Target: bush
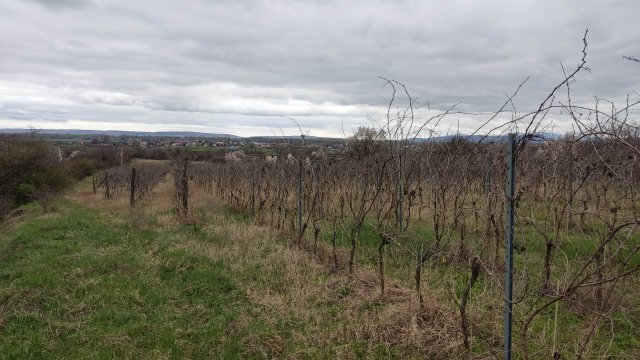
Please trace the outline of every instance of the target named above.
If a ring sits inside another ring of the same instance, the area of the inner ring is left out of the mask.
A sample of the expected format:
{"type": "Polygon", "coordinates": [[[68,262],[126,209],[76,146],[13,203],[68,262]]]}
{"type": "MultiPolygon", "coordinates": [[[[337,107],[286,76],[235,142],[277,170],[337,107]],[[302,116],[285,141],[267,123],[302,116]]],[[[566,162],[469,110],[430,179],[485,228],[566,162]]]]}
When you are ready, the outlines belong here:
{"type": "Polygon", "coordinates": [[[96,162],[91,159],[77,157],[72,159],[66,163],[67,173],[72,179],[76,180],[80,180],[88,176],[92,175],[96,167],[96,162]]]}
{"type": "Polygon", "coordinates": [[[0,195],[0,220],[5,214],[9,213],[12,208],[12,204],[10,200],[6,196],[0,195]]]}
{"type": "Polygon", "coordinates": [[[19,183],[15,188],[13,196],[15,201],[19,204],[28,202],[32,200],[32,195],[35,187],[31,184],[25,183],[19,183]]]}
{"type": "Polygon", "coordinates": [[[33,135],[24,136],[18,135],[0,137],[0,195],[3,199],[3,205],[0,209],[2,215],[12,208],[33,200],[38,190],[46,188],[48,192],[55,192],[61,190],[71,182],[57,156],[57,151],[50,146],[45,140],[33,135]]]}

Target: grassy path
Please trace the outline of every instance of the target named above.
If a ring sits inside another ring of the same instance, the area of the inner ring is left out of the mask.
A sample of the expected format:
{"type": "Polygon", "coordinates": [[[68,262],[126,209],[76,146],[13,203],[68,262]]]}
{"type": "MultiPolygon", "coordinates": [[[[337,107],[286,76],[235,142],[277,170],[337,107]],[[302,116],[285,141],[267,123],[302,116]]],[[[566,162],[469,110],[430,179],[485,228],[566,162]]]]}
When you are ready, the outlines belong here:
{"type": "Polygon", "coordinates": [[[202,203],[191,224],[181,224],[171,212],[170,181],[165,181],[151,198],[134,211],[129,209],[125,199],[107,201],[91,194],[86,182],[55,203],[55,211],[46,214],[36,205],[27,206],[24,214],[0,225],[0,358],[166,359],[303,358],[418,358],[425,346],[436,345],[439,338],[456,349],[456,338],[446,337],[441,328],[425,329],[416,325],[428,317],[436,323],[456,325],[435,307],[416,318],[409,290],[391,287],[386,299],[378,296],[373,274],[364,273],[351,277],[332,275],[307,252],[292,248],[269,229],[251,224],[219,208],[202,203]],[[433,343],[424,343],[424,336],[432,332],[433,343]]]}
{"type": "Polygon", "coordinates": [[[221,358],[241,357],[244,339],[255,323],[228,333],[228,326],[241,316],[249,316],[257,310],[226,274],[222,262],[171,249],[171,233],[161,235],[158,231],[137,229],[103,221],[98,214],[67,201],[61,201],[58,212],[51,215],[30,217],[14,229],[3,232],[0,247],[0,281],[1,287],[0,324],[1,328],[0,353],[5,358],[202,358],[215,355],[221,358]]]}

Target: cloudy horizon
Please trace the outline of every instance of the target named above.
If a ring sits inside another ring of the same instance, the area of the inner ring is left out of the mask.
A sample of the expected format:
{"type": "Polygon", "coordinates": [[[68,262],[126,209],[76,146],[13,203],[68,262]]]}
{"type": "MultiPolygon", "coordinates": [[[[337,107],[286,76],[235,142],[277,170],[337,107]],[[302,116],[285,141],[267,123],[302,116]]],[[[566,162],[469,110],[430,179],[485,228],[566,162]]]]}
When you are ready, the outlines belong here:
{"type": "MultiPolygon", "coordinates": [[[[622,56],[640,57],[640,25],[635,18],[640,11],[638,1],[582,2],[534,1],[442,2],[420,1],[196,1],[10,0],[0,4],[0,128],[39,128],[146,131],[192,131],[235,134],[239,136],[293,134],[299,131],[290,118],[295,118],[304,130],[313,136],[343,136],[359,126],[383,121],[392,91],[380,77],[401,81],[423,107],[417,114],[423,119],[448,109],[455,104],[457,112],[441,122],[440,132],[454,127],[465,133],[477,127],[499,108],[525,78],[530,77],[514,101],[517,112],[534,111],[547,94],[563,77],[562,67],[572,69],[581,61],[584,31],[589,28],[587,65],[591,71],[580,73],[571,89],[574,103],[592,104],[595,96],[623,103],[628,95],[640,99],[640,65],[622,56]]],[[[557,116],[556,129],[563,131],[567,125],[557,116]]]]}

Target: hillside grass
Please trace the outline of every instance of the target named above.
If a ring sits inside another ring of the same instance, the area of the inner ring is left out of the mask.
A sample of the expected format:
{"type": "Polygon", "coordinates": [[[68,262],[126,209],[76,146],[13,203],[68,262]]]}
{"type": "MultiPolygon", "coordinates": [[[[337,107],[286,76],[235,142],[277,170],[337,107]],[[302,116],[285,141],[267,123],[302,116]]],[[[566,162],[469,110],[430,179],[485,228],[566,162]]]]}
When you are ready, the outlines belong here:
{"type": "MultiPolygon", "coordinates": [[[[53,203],[48,214],[34,202],[23,207],[21,214],[0,224],[0,358],[15,359],[91,358],[104,359],[258,359],[269,358],[296,359],[351,359],[488,358],[500,356],[502,302],[498,294],[488,290],[491,281],[501,281],[501,274],[482,275],[473,289],[468,311],[472,322],[471,350],[466,352],[462,346],[458,312],[455,302],[469,276],[467,264],[446,256],[431,260],[423,269],[425,304],[421,307],[412,288],[414,263],[409,253],[395,245],[386,247],[387,279],[386,293],[381,295],[376,271],[379,237],[373,226],[367,223],[359,237],[356,272],[334,271],[330,258],[331,229],[323,228],[317,249],[309,241],[301,247],[294,245],[293,237],[258,224],[251,215],[223,206],[197,188],[192,189],[192,211],[186,219],[178,216],[174,208],[175,196],[171,177],[167,178],[132,210],[125,193],[109,200],[91,191],[89,178],[53,203]]],[[[625,307],[615,312],[602,328],[603,335],[611,325],[616,333],[610,344],[599,341],[594,347],[609,346],[610,354],[634,356],[640,348],[637,277],[626,283],[625,307]]],[[[566,304],[559,305],[558,341],[568,344],[575,342],[588,320],[566,304]]],[[[551,354],[545,343],[552,335],[554,310],[552,306],[535,321],[530,332],[534,354],[551,354]]],[[[527,239],[526,251],[516,252],[516,266],[521,267],[524,254],[542,252],[541,240],[525,228],[519,235],[527,239]]],[[[568,255],[576,258],[592,249],[581,238],[565,238],[568,255]]],[[[347,262],[348,231],[339,229],[338,241],[340,262],[343,269],[347,262]]],[[[416,237],[428,242],[434,235],[430,229],[417,227],[416,237]]],[[[569,356],[572,350],[565,347],[562,352],[569,356]]],[[[529,267],[541,266],[529,259],[529,267]]]]}
{"type": "Polygon", "coordinates": [[[203,358],[215,355],[225,358],[243,357],[243,338],[263,326],[258,319],[230,332],[228,327],[241,316],[249,317],[258,310],[225,272],[224,263],[170,248],[171,238],[186,230],[181,229],[162,234],[155,230],[134,228],[126,225],[105,222],[98,214],[63,199],[57,204],[59,209],[56,213],[37,216],[31,214],[22,223],[3,230],[0,248],[1,323],[0,354],[5,358],[203,358]]]}
{"type": "Polygon", "coordinates": [[[135,210],[128,209],[125,199],[106,200],[92,193],[86,181],[56,202],[47,214],[36,203],[25,206],[22,214],[0,224],[0,358],[15,359],[93,358],[98,359],[154,359],[371,358],[420,358],[421,347],[403,339],[406,334],[393,332],[393,325],[410,321],[410,316],[396,316],[399,309],[405,310],[410,302],[406,293],[398,290],[401,308],[388,306],[397,300],[379,298],[367,280],[367,274],[353,278],[332,275],[308,253],[290,246],[269,229],[249,224],[246,218],[217,207],[201,203],[190,219],[178,219],[172,210],[170,182],[166,181],[135,210]]]}

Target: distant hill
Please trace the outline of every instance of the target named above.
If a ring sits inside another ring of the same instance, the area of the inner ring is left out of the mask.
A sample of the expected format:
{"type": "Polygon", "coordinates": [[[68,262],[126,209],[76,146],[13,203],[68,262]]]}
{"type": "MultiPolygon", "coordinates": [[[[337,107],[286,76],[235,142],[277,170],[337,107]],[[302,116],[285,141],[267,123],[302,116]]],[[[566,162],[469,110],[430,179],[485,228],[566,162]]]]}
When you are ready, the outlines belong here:
{"type": "MultiPolygon", "coordinates": [[[[482,142],[483,143],[501,143],[506,142],[508,138],[508,134],[500,135],[467,135],[461,134],[459,135],[455,135],[437,136],[430,138],[418,138],[414,140],[417,142],[446,142],[458,138],[469,142],[476,143],[482,142]]],[[[562,135],[555,133],[550,132],[541,134],[544,139],[553,140],[557,140],[563,137],[562,135]]],[[[531,140],[534,143],[541,141],[543,139],[535,138],[531,140]]]]}
{"type": "MultiPolygon", "coordinates": [[[[282,142],[297,143],[301,142],[300,136],[253,136],[242,138],[247,141],[259,142],[284,143],[282,142]]],[[[343,143],[347,140],[341,138],[321,137],[310,136],[306,135],[305,138],[305,142],[310,143],[316,144],[321,143],[343,143]]]]}
{"type": "Polygon", "coordinates": [[[482,142],[485,143],[500,143],[506,141],[509,135],[465,135],[461,134],[457,135],[436,136],[429,138],[418,138],[414,141],[419,142],[431,142],[435,143],[442,142],[447,142],[457,138],[463,140],[474,143],[482,142]]]}
{"type": "MultiPolygon", "coordinates": [[[[198,132],[180,131],[149,132],[133,131],[105,130],[67,129],[35,129],[36,133],[50,135],[93,136],[126,136],[149,137],[165,137],[188,138],[202,138],[243,140],[251,142],[267,142],[278,143],[282,142],[297,143],[301,140],[299,136],[257,136],[245,137],[229,134],[222,134],[198,132]]],[[[340,143],[345,141],[345,139],[324,137],[306,136],[305,139],[308,143],[340,143]]],[[[0,129],[0,133],[11,134],[22,134],[29,133],[33,130],[27,129],[8,129],[0,129]]]]}
{"type": "MultiPolygon", "coordinates": [[[[63,135],[83,135],[106,136],[128,136],[151,137],[170,137],[193,138],[207,138],[242,139],[238,136],[229,134],[220,134],[197,132],[179,131],[151,132],[131,131],[109,130],[96,130],[74,129],[37,129],[34,131],[41,134],[54,135],[58,134],[63,135]]],[[[27,129],[0,129],[0,133],[10,133],[19,134],[31,132],[33,130],[27,129]]]]}
{"type": "MultiPolygon", "coordinates": [[[[150,137],[202,138],[244,140],[250,142],[259,142],[280,143],[284,142],[295,143],[300,143],[300,136],[257,136],[245,137],[229,134],[222,134],[198,132],[180,131],[149,132],[135,131],[103,130],[68,129],[35,129],[37,133],[49,135],[96,136],[127,136],[150,137]]],[[[428,143],[447,142],[457,137],[470,142],[497,143],[501,143],[507,141],[508,135],[467,135],[462,134],[456,135],[435,136],[430,138],[416,138],[415,143],[428,143]]],[[[312,136],[305,136],[305,142],[312,144],[317,144],[328,143],[335,144],[344,143],[346,140],[342,138],[320,137],[312,136]]],[[[0,129],[0,133],[11,134],[20,134],[29,133],[33,130],[27,129],[8,129],[0,129]]],[[[562,135],[552,132],[541,134],[547,139],[560,139],[562,135]]],[[[533,143],[540,140],[534,139],[533,143]]]]}

